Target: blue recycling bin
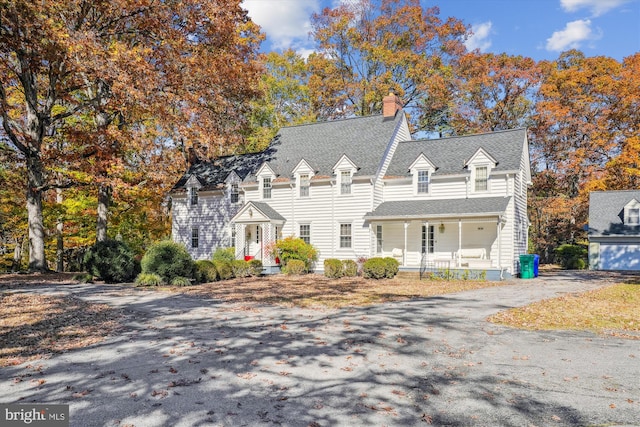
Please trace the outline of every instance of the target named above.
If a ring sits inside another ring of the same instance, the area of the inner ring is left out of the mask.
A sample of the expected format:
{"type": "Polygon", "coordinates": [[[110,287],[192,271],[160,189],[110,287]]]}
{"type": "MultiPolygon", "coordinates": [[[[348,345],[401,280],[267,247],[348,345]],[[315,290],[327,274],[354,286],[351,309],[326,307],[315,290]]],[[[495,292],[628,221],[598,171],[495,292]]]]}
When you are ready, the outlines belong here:
{"type": "Polygon", "coordinates": [[[539,255],[535,254],[533,256],[533,271],[534,277],[538,277],[539,263],[539,255]]]}

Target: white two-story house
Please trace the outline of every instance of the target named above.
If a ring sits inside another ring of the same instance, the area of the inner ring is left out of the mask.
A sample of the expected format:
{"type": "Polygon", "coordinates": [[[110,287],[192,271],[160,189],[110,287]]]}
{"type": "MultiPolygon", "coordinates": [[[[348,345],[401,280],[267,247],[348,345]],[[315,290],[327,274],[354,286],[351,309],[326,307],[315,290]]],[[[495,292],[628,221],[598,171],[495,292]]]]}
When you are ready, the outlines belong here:
{"type": "Polygon", "coordinates": [[[316,270],[321,271],[326,258],[351,259],[388,256],[397,258],[403,271],[429,268],[485,271],[488,278],[507,277],[518,272],[520,255],[526,253],[528,231],[527,190],[531,177],[526,129],[522,129],[441,139],[412,140],[407,122],[397,97],[390,95],[384,98],[383,115],[363,117],[282,128],[266,150],[258,153],[226,157],[193,164],[172,190],[173,239],[185,244],[195,259],[209,259],[217,247],[235,247],[237,258],[260,258],[267,271],[278,265],[270,249],[279,238],[294,235],[310,243],[320,252],[316,270]]]}

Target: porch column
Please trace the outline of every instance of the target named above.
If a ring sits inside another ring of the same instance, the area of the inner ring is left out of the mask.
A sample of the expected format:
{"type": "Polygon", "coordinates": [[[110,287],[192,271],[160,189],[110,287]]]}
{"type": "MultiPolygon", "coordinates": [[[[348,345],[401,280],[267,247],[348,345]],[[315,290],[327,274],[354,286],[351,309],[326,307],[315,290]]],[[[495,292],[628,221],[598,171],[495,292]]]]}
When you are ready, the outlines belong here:
{"type": "Polygon", "coordinates": [[[463,220],[459,219],[458,224],[458,249],[457,266],[461,268],[461,258],[462,238],[462,221],[463,220]]]}
{"type": "Polygon", "coordinates": [[[406,220],[404,223],[404,247],[403,252],[402,265],[405,266],[406,266],[406,262],[407,244],[407,232],[409,224],[408,220],[407,222],[406,220]]]}
{"type": "Polygon", "coordinates": [[[497,225],[497,229],[498,249],[498,260],[497,265],[498,269],[501,269],[501,248],[502,244],[501,239],[502,241],[501,234],[501,217],[498,217],[497,225]]]}
{"type": "MultiPolygon", "coordinates": [[[[425,261],[428,261],[429,255],[429,247],[430,243],[429,238],[430,237],[429,230],[429,222],[427,221],[423,221],[422,225],[424,229],[425,234],[423,242],[422,237],[422,229],[421,232],[421,247],[424,242],[425,248],[424,246],[424,254],[421,254],[421,259],[423,255],[425,259],[425,261]]],[[[422,246],[421,249],[422,251],[422,246]]]]}
{"type": "Polygon", "coordinates": [[[235,259],[244,259],[244,254],[246,243],[246,236],[245,238],[246,230],[246,224],[236,224],[236,238],[235,259]]]}

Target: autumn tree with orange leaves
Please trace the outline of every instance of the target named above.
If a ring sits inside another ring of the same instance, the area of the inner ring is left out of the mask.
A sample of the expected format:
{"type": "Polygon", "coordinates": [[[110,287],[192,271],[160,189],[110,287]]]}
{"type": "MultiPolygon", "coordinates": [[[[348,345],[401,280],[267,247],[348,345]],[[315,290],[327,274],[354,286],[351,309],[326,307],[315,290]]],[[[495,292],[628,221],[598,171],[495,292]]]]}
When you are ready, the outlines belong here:
{"type": "Polygon", "coordinates": [[[424,9],[418,0],[359,0],[342,4],[334,9],[327,8],[312,17],[313,34],[319,50],[308,58],[311,75],[309,82],[311,98],[315,103],[317,116],[323,120],[354,115],[367,115],[380,112],[383,97],[391,91],[403,99],[406,112],[411,112],[428,94],[426,82],[435,75],[445,73],[451,59],[460,55],[466,51],[462,42],[468,30],[461,21],[454,18],[440,19],[438,7],[424,9]]]}
{"type": "Polygon", "coordinates": [[[187,153],[191,146],[210,156],[225,152],[227,146],[240,140],[246,125],[247,101],[257,96],[260,66],[256,60],[261,36],[240,5],[240,0],[158,1],[154,0],[32,1],[0,1],[0,112],[2,120],[1,144],[3,149],[13,150],[24,167],[28,229],[30,270],[46,271],[45,232],[42,208],[43,196],[52,188],[71,185],[78,179],[109,192],[130,180],[129,184],[142,185],[162,169],[162,164],[174,165],[173,172],[185,165],[175,157],[177,147],[187,153]],[[148,176],[140,176],[139,171],[149,171],[148,176]]]}

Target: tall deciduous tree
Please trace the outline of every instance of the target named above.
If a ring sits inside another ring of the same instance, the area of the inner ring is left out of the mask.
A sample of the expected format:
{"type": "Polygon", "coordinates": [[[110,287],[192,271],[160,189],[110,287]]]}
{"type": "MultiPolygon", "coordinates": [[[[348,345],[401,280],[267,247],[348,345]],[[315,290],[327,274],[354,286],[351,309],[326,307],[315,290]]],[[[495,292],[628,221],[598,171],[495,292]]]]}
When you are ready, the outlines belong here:
{"type": "Polygon", "coordinates": [[[535,61],[530,58],[503,54],[482,53],[475,51],[463,55],[454,62],[449,75],[436,75],[426,83],[432,95],[422,101],[423,114],[421,127],[444,134],[464,135],[469,133],[486,132],[531,126],[534,109],[534,102],[541,77],[541,73],[535,61]]]}
{"type": "Polygon", "coordinates": [[[45,231],[42,212],[42,195],[55,184],[50,171],[60,155],[76,154],[75,162],[99,184],[110,186],[110,175],[127,169],[124,160],[143,150],[156,150],[159,144],[183,143],[186,152],[193,141],[199,141],[196,148],[213,155],[224,151],[228,144],[237,142],[246,124],[247,100],[255,96],[260,68],[255,60],[261,36],[240,5],[240,0],[167,1],[149,0],[42,1],[0,0],[0,108],[3,144],[19,153],[26,166],[26,190],[29,236],[29,266],[31,270],[45,270],[47,266],[44,250],[45,231]],[[70,143],[64,153],[59,152],[53,142],[58,132],[63,132],[70,143]],[[150,127],[156,134],[153,141],[148,141],[150,127]]]}
{"type": "Polygon", "coordinates": [[[445,73],[452,59],[464,52],[463,39],[468,30],[459,20],[452,18],[441,21],[438,8],[423,9],[419,0],[358,0],[344,3],[333,9],[327,8],[312,17],[313,35],[319,47],[319,52],[308,57],[312,74],[309,84],[313,99],[318,101],[316,109],[321,120],[352,115],[367,115],[381,110],[382,98],[391,91],[401,97],[408,111],[416,107],[423,98],[430,96],[426,82],[435,75],[445,73]]]}

